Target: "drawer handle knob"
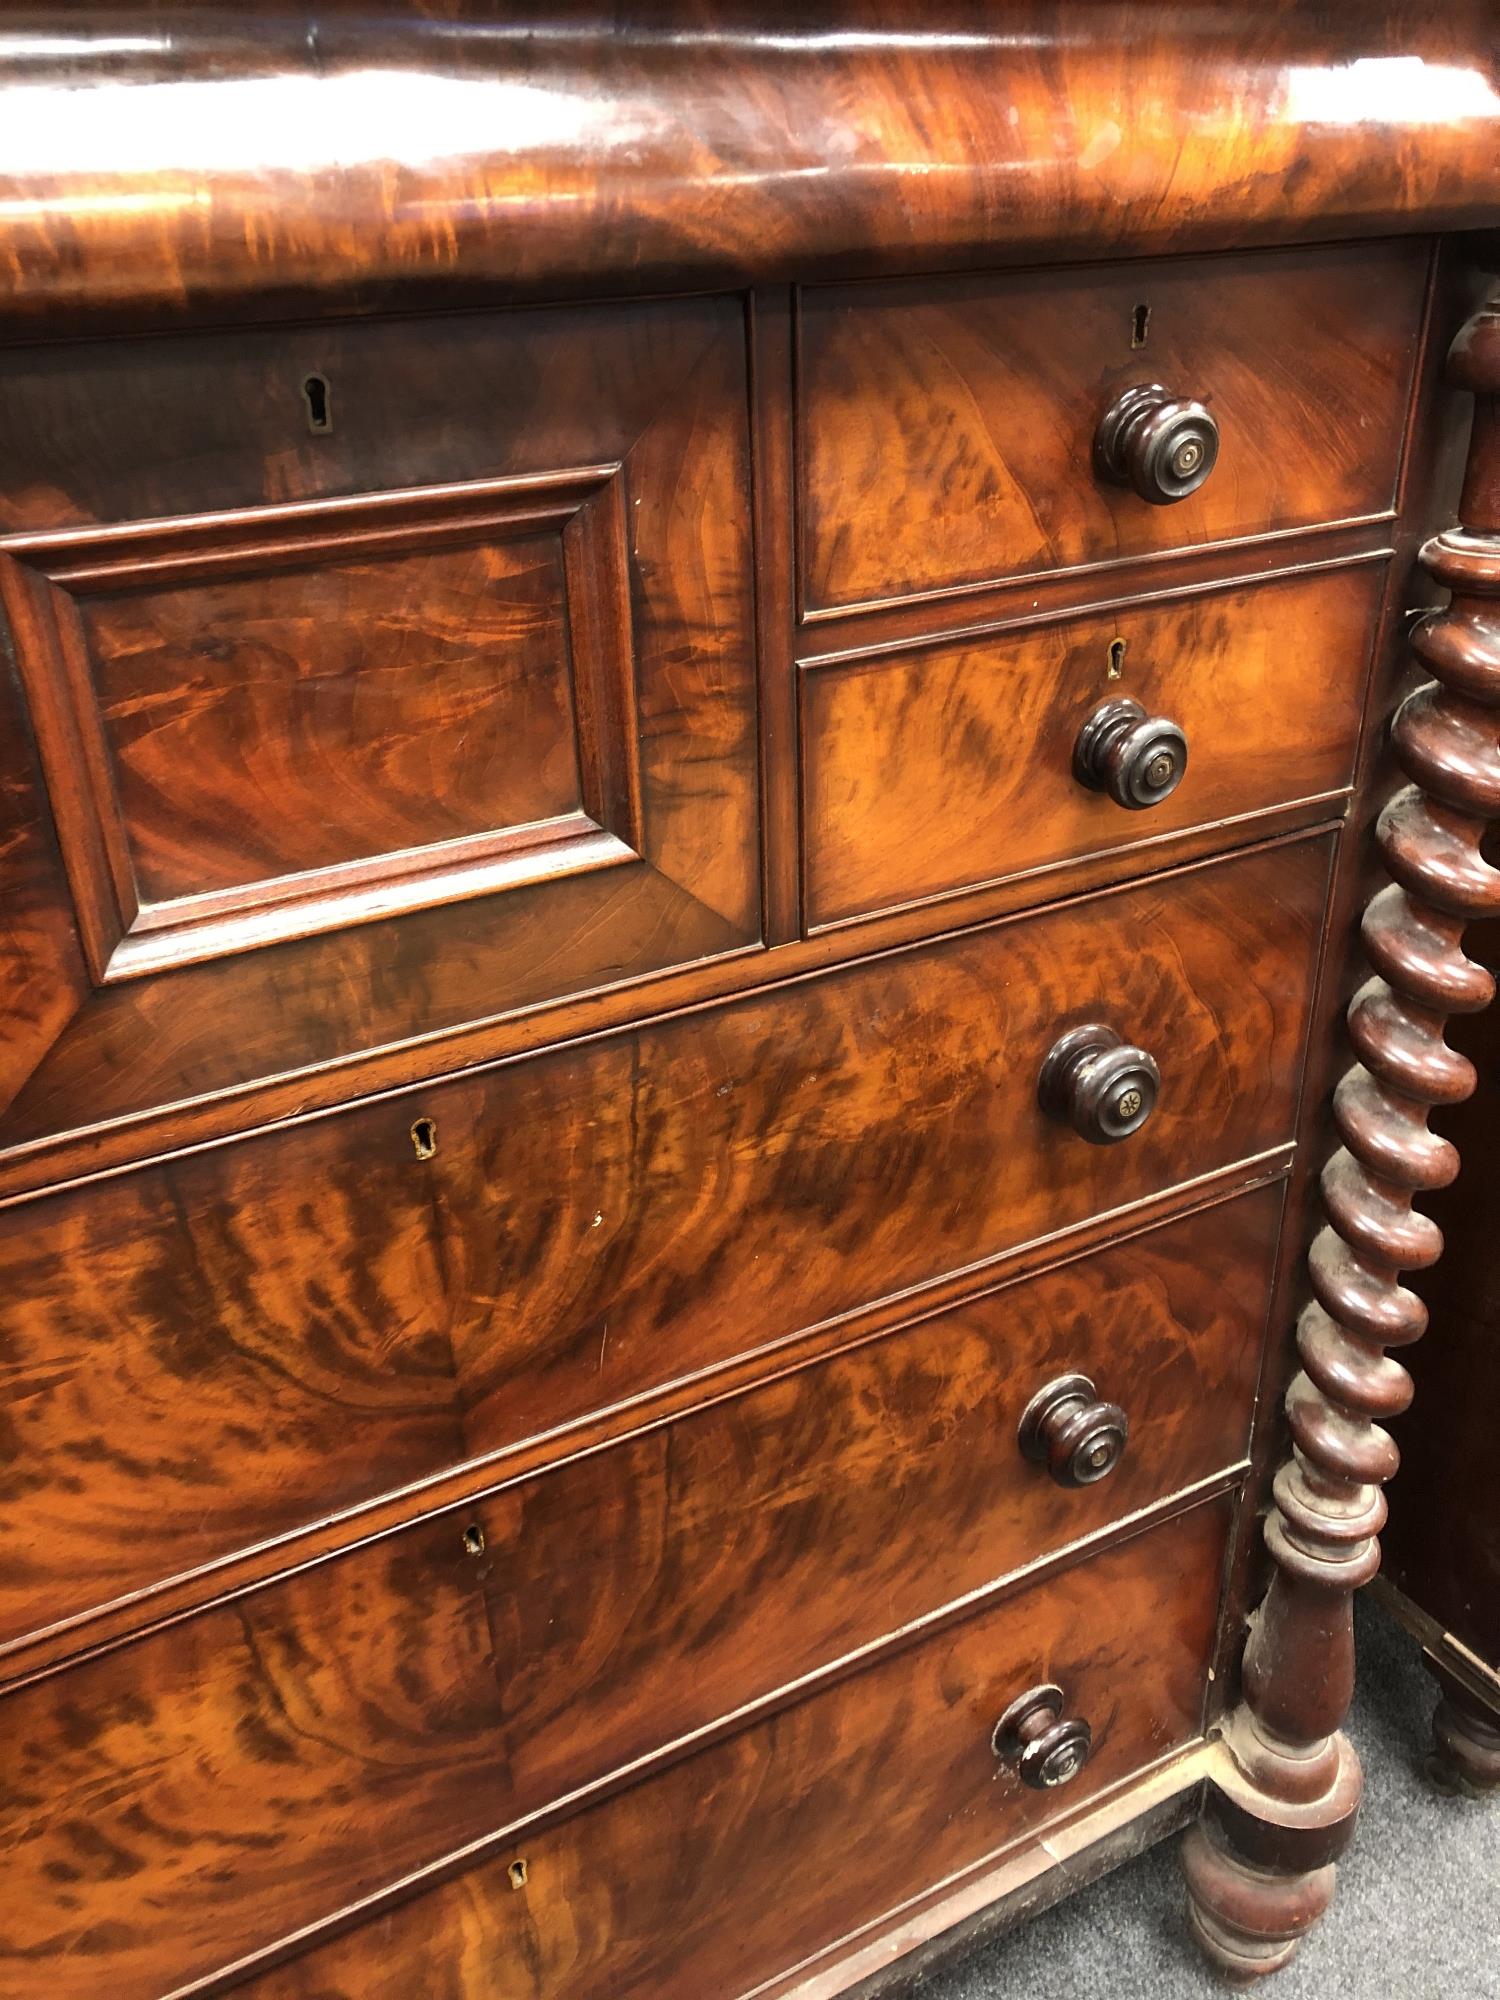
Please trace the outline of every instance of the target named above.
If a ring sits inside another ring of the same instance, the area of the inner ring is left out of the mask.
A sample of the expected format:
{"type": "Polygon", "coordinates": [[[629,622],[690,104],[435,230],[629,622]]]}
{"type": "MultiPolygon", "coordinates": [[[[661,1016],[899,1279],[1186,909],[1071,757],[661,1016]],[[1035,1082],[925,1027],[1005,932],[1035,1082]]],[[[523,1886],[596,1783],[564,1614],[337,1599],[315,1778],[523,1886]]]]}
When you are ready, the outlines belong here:
{"type": "Polygon", "coordinates": [[[1083,724],[1074,748],[1074,774],[1079,783],[1091,790],[1105,793],[1117,804],[1129,810],[1144,810],[1159,804],[1177,788],[1187,770],[1188,744],[1183,730],[1169,718],[1149,716],[1138,700],[1118,698],[1103,702],[1083,724]]]}
{"type": "Polygon", "coordinates": [[[1215,420],[1203,403],[1177,396],[1158,383],[1135,386],[1121,395],[1100,420],[1095,439],[1095,465],[1097,476],[1108,483],[1129,487],[1142,499],[1158,506],[1181,501],[1202,486],[1215,466],[1219,448],[1219,432],[1215,420]]]}
{"type": "Polygon", "coordinates": [[[1145,1050],[1125,1043],[1119,1034],[1105,1025],[1089,1024],[1070,1030],[1053,1045],[1041,1069],[1037,1096],[1044,1113],[1070,1125],[1084,1140],[1097,1145],[1117,1144],[1145,1125],[1155,1107],[1161,1086],[1158,1065],[1145,1050]]]}
{"type": "Polygon", "coordinates": [[[1034,1463],[1045,1465],[1053,1480],[1062,1487],[1077,1488],[1099,1482],[1113,1471],[1123,1455],[1129,1436],[1129,1420],[1120,1405],[1099,1400],[1094,1382],[1082,1374],[1060,1376],[1040,1390],[1027,1405],[1019,1424],[1018,1441],[1024,1457],[1034,1463]]]}
{"type": "Polygon", "coordinates": [[[1042,1791],[1064,1785],[1076,1777],[1088,1761],[1092,1747],[1092,1732],[1086,1720],[1062,1716],[1064,1696],[1060,1687],[1048,1684],[1032,1688],[1009,1705],[993,1731],[992,1747],[997,1758],[1016,1767],[1024,1784],[1042,1791]]]}

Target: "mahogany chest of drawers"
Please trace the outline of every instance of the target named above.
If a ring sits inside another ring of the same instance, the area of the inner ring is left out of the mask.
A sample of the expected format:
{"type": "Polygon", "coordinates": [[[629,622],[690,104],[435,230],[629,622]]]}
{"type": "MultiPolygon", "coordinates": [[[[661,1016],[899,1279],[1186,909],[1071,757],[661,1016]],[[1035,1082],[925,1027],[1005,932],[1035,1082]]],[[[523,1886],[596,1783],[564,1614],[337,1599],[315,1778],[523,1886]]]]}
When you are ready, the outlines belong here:
{"type": "Polygon", "coordinates": [[[723,8],[523,22],[477,5],[395,18],[80,9],[44,35],[0,26],[0,1991],[11,2000],[803,2000],[899,1985],[937,1951],[1187,1825],[1192,1922],[1237,1976],[1275,1970],[1326,1904],[1357,1806],[1348,1598],[1374,1562],[1404,1374],[1382,1349],[1420,1332],[1401,1269],[1432,1260],[1415,1194],[1452,1177],[1425,1106],[1462,1095],[1442,1023],[1488,997],[1463,921],[1495,903],[1485,817],[1500,811],[1500,316],[1470,318],[1499,216],[1492,13],[1018,7],[960,30],[820,11],[783,34],[723,8]]]}

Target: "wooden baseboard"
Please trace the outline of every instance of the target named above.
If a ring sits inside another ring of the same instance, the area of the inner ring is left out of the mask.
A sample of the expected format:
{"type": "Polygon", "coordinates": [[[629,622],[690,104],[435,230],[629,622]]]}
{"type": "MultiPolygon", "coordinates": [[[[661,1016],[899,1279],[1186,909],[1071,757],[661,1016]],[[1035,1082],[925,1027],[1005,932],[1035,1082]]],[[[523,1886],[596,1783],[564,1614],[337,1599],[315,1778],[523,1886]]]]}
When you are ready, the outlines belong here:
{"type": "Polygon", "coordinates": [[[1500,1668],[1483,1659],[1384,1577],[1377,1576],[1369,1587],[1371,1596],[1442,1666],[1480,1702],[1500,1716],[1500,1668]]]}
{"type": "Polygon", "coordinates": [[[892,2000],[937,1966],[1010,1929],[1140,1853],[1197,1817],[1204,1783],[1220,1750],[1214,1743],[1200,1743],[1109,1794],[1070,1819],[937,1888],[756,1991],[748,2000],[892,2000]]]}

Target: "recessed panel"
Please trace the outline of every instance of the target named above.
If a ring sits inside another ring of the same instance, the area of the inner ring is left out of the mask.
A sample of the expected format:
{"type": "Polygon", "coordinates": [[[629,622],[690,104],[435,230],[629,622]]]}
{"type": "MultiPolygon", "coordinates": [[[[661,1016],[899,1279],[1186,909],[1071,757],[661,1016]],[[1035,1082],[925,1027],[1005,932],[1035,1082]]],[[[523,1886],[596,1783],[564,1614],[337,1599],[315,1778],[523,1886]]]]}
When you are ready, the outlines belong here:
{"type": "Polygon", "coordinates": [[[551,533],[511,543],[466,546],[186,583],[83,600],[80,609],[95,696],[109,752],[135,880],[143,903],[188,897],[551,818],[581,808],[561,539],[551,533]]]}
{"type": "Polygon", "coordinates": [[[389,1051],[420,1041],[441,1068],[446,1036],[753,945],[759,936],[761,866],[744,301],[700,300],[447,315],[0,349],[0,598],[15,675],[0,675],[0,828],[11,936],[0,1080],[4,1147],[152,1117],[167,1105],[233,1102],[310,1069],[359,1095],[389,1051]]]}
{"type": "Polygon", "coordinates": [[[35,550],[31,583],[53,641],[20,652],[92,969],[100,983],[640,857],[633,645],[617,467],[596,467],[539,480],[480,482],[434,495],[391,494],[297,508],[248,510],[221,522],[156,524],[109,536],[69,536],[35,550]]]}

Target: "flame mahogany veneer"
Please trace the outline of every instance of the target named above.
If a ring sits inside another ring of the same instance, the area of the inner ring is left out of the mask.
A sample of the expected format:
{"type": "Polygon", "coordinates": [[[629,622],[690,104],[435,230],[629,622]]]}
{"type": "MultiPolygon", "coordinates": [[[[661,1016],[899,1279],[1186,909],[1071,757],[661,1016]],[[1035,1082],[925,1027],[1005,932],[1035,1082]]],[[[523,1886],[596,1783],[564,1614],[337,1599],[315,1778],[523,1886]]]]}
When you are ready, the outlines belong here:
{"type": "Polygon", "coordinates": [[[1500,122],[1494,8],[1049,5],[902,12],[818,0],[785,25],[726,0],[516,16],[456,0],[392,11],[95,7],[0,21],[0,1990],[11,2000],[142,2000],[232,1990],[272,2000],[818,2000],[897,1989],[941,1952],[1184,1826],[1194,1933],[1221,1970],[1250,1978],[1283,1964],[1326,1903],[1360,1796],[1347,1740],[1352,1588],[1372,1575],[1406,1374],[1389,1356],[1426,1318],[1400,1271],[1432,1263],[1440,1239],[1412,1198],[1453,1179],[1457,1156],[1424,1122],[1474,1081],[1441,1027],[1493,991],[1461,931],[1498,901],[1480,841],[1500,806],[1500,314],[1482,312],[1500,122]]]}

